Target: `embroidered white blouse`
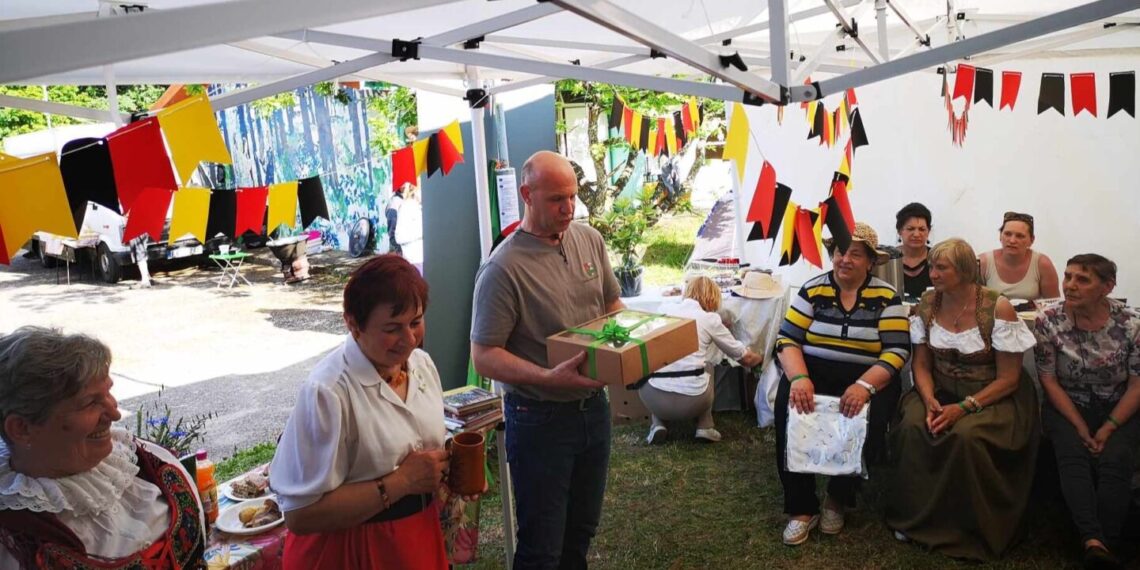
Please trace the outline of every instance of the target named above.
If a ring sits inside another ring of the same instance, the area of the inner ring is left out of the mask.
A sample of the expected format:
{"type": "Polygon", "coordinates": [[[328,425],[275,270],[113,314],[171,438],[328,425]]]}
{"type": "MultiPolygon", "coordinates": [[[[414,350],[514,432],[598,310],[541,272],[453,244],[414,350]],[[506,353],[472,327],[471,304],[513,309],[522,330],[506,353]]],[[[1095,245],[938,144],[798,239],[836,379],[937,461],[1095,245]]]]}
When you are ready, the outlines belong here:
{"type": "MultiPolygon", "coordinates": [[[[695,299],[684,298],[679,302],[665,304],[657,311],[668,315],[694,319],[697,325],[698,335],[698,350],[657,371],[666,372],[703,369],[707,360],[707,353],[710,346],[716,344],[730,359],[739,360],[745,354],[746,348],[725,326],[718,313],[705,311],[695,299]]],[[[676,378],[651,378],[648,383],[659,390],[692,396],[703,395],[708,387],[709,375],[706,371],[696,375],[676,378]]]]}
{"type": "Polygon", "coordinates": [[[350,335],[346,335],[344,344],[321,361],[301,387],[295,407],[287,423],[271,466],[272,484],[284,512],[307,507],[343,484],[376,479],[396,469],[410,452],[443,448],[445,433],[441,383],[437,370],[427,352],[416,349],[409,358],[408,388],[406,400],[401,400],[396,393],[381,377],[350,335]]]}
{"type": "MultiPolygon", "coordinates": [[[[164,535],[170,524],[169,506],[159,487],[138,477],[140,468],[137,463],[136,441],[126,429],[111,428],[112,452],[96,467],[86,472],[62,478],[29,477],[11,470],[9,447],[0,441],[0,509],[21,510],[52,513],[80,539],[88,554],[108,558],[118,558],[128,556],[146,548],[164,535]]],[[[145,449],[164,461],[176,466],[186,477],[190,476],[173,455],[153,443],[141,441],[145,449]]],[[[17,563],[4,547],[0,544],[0,568],[17,568],[17,563]]],[[[199,522],[205,530],[204,518],[199,522]]]]}
{"type": "MultiPolygon", "coordinates": [[[[914,345],[927,343],[934,348],[945,349],[954,349],[963,354],[971,354],[984,350],[985,344],[978,327],[955,333],[944,328],[936,320],[932,321],[929,337],[923,319],[917,315],[909,317],[911,341],[914,345]]],[[[992,344],[994,349],[1001,352],[1020,353],[1033,347],[1036,343],[1034,335],[1022,320],[1010,321],[995,319],[992,334],[992,344]]]]}

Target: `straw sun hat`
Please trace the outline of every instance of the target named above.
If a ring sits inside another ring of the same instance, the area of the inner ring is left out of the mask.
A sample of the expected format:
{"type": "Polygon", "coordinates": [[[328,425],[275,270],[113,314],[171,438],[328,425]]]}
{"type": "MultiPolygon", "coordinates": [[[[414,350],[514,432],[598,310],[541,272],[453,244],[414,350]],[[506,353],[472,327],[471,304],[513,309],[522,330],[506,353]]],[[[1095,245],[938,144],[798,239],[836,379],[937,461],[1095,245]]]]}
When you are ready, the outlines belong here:
{"type": "Polygon", "coordinates": [[[758,271],[750,271],[744,274],[741,285],[733,287],[730,290],[737,295],[744,297],[755,299],[765,299],[779,297],[784,294],[784,288],[780,279],[764,272],[758,271]]]}
{"type": "MultiPolygon", "coordinates": [[[[851,237],[852,242],[861,242],[867,245],[875,254],[875,265],[880,265],[887,262],[891,257],[888,253],[878,248],[878,239],[876,231],[868,225],[862,222],[856,222],[854,230],[851,237]]],[[[834,238],[823,239],[823,243],[826,248],[831,249],[834,243],[834,238]]]]}

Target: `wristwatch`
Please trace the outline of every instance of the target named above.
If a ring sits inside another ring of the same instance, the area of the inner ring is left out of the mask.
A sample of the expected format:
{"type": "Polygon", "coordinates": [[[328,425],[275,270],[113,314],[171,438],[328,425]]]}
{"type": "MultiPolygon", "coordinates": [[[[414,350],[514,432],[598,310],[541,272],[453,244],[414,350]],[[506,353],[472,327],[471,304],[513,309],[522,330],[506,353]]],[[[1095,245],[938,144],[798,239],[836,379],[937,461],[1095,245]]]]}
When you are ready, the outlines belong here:
{"type": "Polygon", "coordinates": [[[872,396],[876,395],[877,389],[870,383],[862,379],[856,380],[856,384],[866,389],[870,394],[872,396]]]}

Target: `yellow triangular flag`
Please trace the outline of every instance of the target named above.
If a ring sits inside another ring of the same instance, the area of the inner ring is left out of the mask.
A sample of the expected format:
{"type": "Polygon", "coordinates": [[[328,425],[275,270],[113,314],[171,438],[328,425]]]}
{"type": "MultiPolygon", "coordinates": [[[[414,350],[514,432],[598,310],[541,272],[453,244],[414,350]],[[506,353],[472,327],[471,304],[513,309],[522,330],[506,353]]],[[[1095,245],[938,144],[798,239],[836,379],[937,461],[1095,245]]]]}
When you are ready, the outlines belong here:
{"type": "Polygon", "coordinates": [[[674,122],[670,119],[665,121],[665,129],[666,147],[670,156],[676,156],[678,151],[677,146],[677,140],[674,122]]]}
{"type": "Polygon", "coordinates": [[[781,247],[781,265],[790,264],[791,260],[791,254],[795,235],[796,213],[798,209],[798,205],[790,199],[783,214],[780,231],[782,232],[781,247]],[[789,263],[783,262],[786,257],[789,263]]]}
{"type": "Polygon", "coordinates": [[[813,123],[818,103],[819,102],[814,100],[808,102],[806,117],[808,121],[809,125],[813,123]]]}
{"type": "Polygon", "coordinates": [[[654,157],[658,156],[657,151],[656,145],[657,137],[657,129],[651,126],[649,130],[649,134],[648,143],[647,147],[649,155],[654,157]]]}
{"type": "Polygon", "coordinates": [[[843,174],[850,178],[851,175],[849,162],[847,158],[846,154],[844,154],[841,161],[838,171],[843,174]]]}
{"type": "Polygon", "coordinates": [[[690,112],[694,130],[694,132],[699,132],[700,118],[699,106],[695,98],[690,98],[687,103],[690,112]]]}
{"type": "Polygon", "coordinates": [[[292,229],[297,223],[298,181],[291,181],[269,185],[268,199],[267,233],[271,234],[282,225],[292,229]]]}
{"type": "Polygon", "coordinates": [[[219,129],[208,99],[203,95],[197,95],[162,110],[157,115],[180,180],[185,185],[201,161],[227,164],[231,164],[232,160],[219,129]]]}
{"type": "Polygon", "coordinates": [[[464,149],[462,135],[459,122],[457,120],[442,128],[443,131],[447,133],[448,137],[455,147],[456,151],[460,154],[464,154],[464,149]]]}
{"type": "Polygon", "coordinates": [[[427,168],[426,159],[427,161],[428,147],[430,139],[422,139],[414,142],[413,145],[413,152],[416,172],[417,176],[424,174],[427,168]]]}
{"type": "Polygon", "coordinates": [[[205,188],[191,188],[178,189],[173,196],[173,209],[169,233],[169,244],[173,244],[184,235],[191,234],[201,243],[205,243],[211,191],[205,188]]]}
{"type": "Polygon", "coordinates": [[[743,181],[748,147],[749,123],[744,107],[739,103],[734,103],[731,117],[728,129],[722,158],[726,160],[734,160],[738,175],[738,180],[743,181]]]}
{"type": "Polygon", "coordinates": [[[640,147],[641,131],[641,127],[643,119],[641,113],[634,111],[632,117],[629,139],[630,145],[635,151],[640,147]]]}
{"type": "Polygon", "coordinates": [[[67,237],[77,238],[78,236],[55,153],[47,153],[24,159],[6,158],[0,167],[0,224],[9,260],[36,231],[44,231],[67,237]]]}
{"type": "Polygon", "coordinates": [[[836,127],[836,138],[838,139],[845,128],[847,123],[847,112],[848,108],[846,99],[844,96],[840,101],[835,129],[836,127]]]}

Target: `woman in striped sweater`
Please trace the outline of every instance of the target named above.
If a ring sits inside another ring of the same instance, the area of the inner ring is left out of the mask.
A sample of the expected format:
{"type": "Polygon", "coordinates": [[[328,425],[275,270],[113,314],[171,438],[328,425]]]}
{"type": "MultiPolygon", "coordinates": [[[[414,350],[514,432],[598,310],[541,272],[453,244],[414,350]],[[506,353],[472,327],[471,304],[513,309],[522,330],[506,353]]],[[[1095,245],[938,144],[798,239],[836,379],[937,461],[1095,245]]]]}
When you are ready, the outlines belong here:
{"type": "Polygon", "coordinates": [[[831,477],[822,511],[815,493],[815,475],[788,472],[785,467],[789,406],[801,414],[814,412],[814,394],[841,397],[841,411],[851,418],[870,402],[868,439],[864,447],[865,457],[873,457],[883,448],[883,436],[900,394],[895,377],[909,356],[910,341],[907,315],[899,294],[889,284],[869,274],[874,265],[886,261],[887,255],[877,249],[878,243],[876,232],[864,223],[857,223],[847,250],[826,242],[832,257],[833,270],[807,281],[792,301],[775,344],[783,374],[776,396],[777,468],[785,493],[784,510],[790,518],[782,538],[787,545],[803,544],[817,525],[826,534],[838,534],[844,528],[844,509],[854,507],[859,477],[831,477]]]}

